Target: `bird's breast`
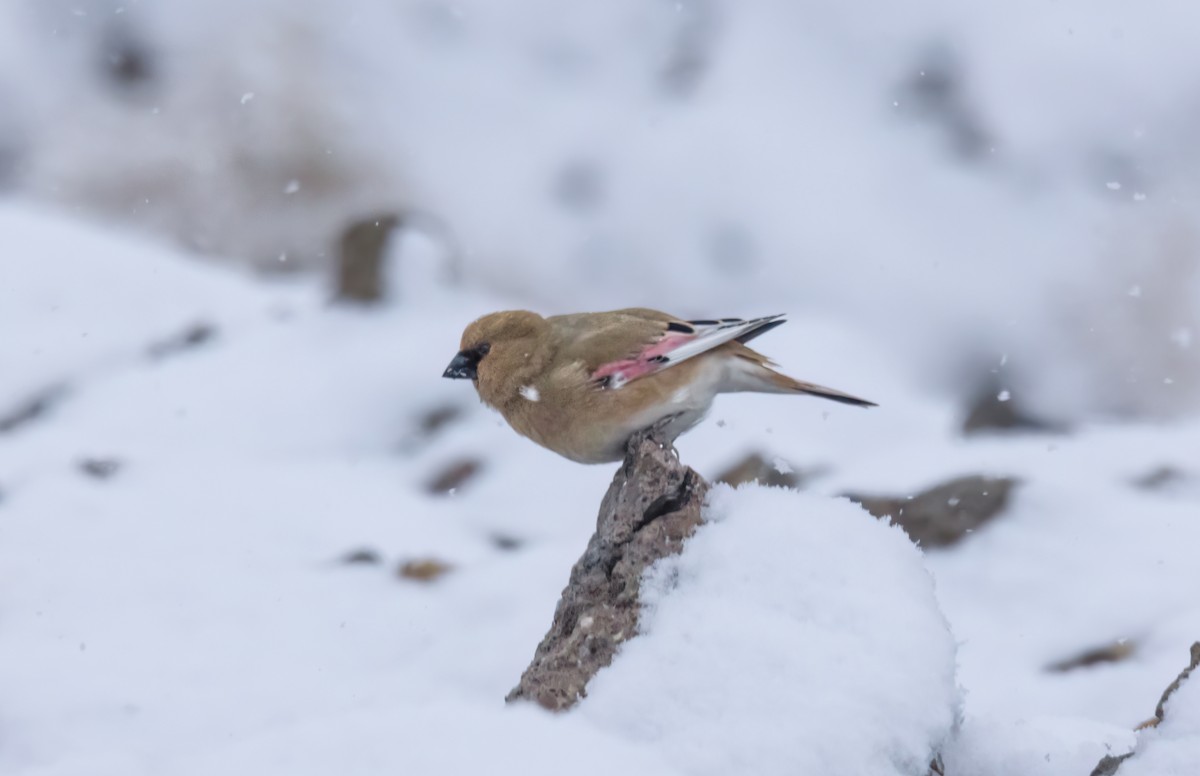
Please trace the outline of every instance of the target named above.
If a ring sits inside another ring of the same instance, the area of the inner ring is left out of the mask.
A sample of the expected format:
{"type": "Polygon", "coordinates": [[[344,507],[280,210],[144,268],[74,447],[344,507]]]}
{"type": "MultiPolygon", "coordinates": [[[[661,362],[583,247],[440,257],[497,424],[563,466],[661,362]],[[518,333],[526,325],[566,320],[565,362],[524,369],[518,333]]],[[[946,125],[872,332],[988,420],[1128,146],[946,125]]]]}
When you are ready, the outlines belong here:
{"type": "Polygon", "coordinates": [[[635,433],[670,418],[663,428],[664,436],[672,440],[698,423],[708,410],[719,388],[723,373],[721,365],[706,359],[696,359],[631,382],[619,388],[600,388],[590,382],[568,386],[524,386],[500,409],[513,429],[537,443],[569,459],[584,463],[601,463],[622,460],[628,439],[635,433]]]}

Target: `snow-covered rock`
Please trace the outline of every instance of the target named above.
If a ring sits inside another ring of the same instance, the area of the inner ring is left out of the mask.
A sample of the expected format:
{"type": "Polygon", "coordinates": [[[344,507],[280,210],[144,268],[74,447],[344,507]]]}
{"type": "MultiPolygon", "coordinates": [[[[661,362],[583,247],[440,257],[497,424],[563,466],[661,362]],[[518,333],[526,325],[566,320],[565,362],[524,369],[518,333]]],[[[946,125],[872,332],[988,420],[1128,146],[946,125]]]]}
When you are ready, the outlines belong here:
{"type": "Polygon", "coordinates": [[[933,584],[917,550],[901,529],[875,519],[854,504],[749,484],[737,490],[721,485],[712,490],[705,523],[686,544],[682,554],[659,561],[648,573],[642,591],[643,610],[639,636],[626,643],[611,666],[598,673],[577,713],[622,736],[654,744],[685,772],[695,774],[756,773],[924,774],[956,722],[960,697],[955,681],[955,644],[936,602],[933,584]]]}

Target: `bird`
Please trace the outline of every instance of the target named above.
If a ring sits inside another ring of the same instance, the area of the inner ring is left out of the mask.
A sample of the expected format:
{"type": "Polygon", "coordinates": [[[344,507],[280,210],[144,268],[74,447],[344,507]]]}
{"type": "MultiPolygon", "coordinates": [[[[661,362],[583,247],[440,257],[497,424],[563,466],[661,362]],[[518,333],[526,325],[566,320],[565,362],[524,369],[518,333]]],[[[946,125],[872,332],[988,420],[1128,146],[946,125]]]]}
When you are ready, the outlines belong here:
{"type": "Polygon", "coordinates": [[[501,311],[482,316],[465,327],[458,352],[443,373],[443,378],[471,380],[483,404],[498,410],[515,432],[574,462],[594,464],[623,460],[628,441],[635,433],[653,427],[668,444],[701,421],[717,394],[739,392],[805,394],[864,408],[878,405],[847,393],[792,378],[773,369],[774,363],[745,344],[785,322],[785,316],[686,320],[649,308],[630,308],[604,312],[544,316],[528,310],[501,311]]]}

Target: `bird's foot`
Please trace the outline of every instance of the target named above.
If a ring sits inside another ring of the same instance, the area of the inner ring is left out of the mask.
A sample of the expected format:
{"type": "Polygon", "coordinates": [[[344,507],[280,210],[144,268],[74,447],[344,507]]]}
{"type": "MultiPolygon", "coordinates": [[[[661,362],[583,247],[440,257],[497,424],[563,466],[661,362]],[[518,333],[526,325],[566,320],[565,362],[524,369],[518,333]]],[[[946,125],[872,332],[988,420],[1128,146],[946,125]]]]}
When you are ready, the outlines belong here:
{"type": "Polygon", "coordinates": [[[669,450],[676,459],[680,458],[678,452],[673,443],[675,439],[668,432],[669,427],[684,413],[674,413],[660,419],[650,426],[646,431],[647,436],[655,441],[661,448],[669,450]]]}

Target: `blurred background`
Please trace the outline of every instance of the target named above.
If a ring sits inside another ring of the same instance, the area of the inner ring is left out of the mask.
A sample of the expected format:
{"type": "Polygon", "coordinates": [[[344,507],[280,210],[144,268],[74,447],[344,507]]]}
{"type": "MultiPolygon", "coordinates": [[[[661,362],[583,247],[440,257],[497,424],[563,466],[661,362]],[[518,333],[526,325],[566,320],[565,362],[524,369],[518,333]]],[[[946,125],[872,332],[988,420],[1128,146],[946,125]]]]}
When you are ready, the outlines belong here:
{"type": "MultiPolygon", "coordinates": [[[[1193,347],[1200,301],[1196,230],[1200,69],[1193,36],[1200,14],[1184,1],[1136,7],[1116,0],[989,4],[919,0],[894,9],[874,3],[737,3],[720,0],[619,0],[562,7],[546,0],[352,0],[346,2],[42,0],[6,3],[0,11],[0,192],[174,244],[199,261],[251,267],[265,276],[302,272],[337,279],[339,263],[383,253],[392,303],[430,282],[486,288],[547,312],[647,304],[697,316],[779,310],[829,312],[870,333],[923,388],[959,406],[964,417],[1004,389],[1014,402],[997,422],[1072,423],[1087,417],[1171,417],[1195,408],[1200,394],[1200,346],[1193,347]]],[[[371,295],[370,267],[353,271],[359,294],[371,295]]]]}
{"type": "MultiPolygon", "coordinates": [[[[943,747],[947,775],[1044,776],[1089,772],[1104,753],[1126,751],[1200,634],[1200,173],[1200,6],[1193,0],[946,0],[799,2],[760,0],[3,0],[0,20],[0,771],[14,775],[480,773],[517,761],[526,773],[666,773],[660,743],[582,711],[559,720],[501,704],[540,641],[615,467],[574,465],[517,436],[463,384],[440,379],[469,320],[496,309],[529,308],[547,314],[651,305],[688,319],[789,313],[791,322],[755,343],[790,374],[879,402],[870,412],[799,397],[720,396],[709,419],[679,441],[680,458],[713,482],[759,482],[809,491],[794,517],[803,521],[848,493],[874,512],[935,526],[917,539],[937,590],[919,603],[949,624],[958,655],[927,654],[962,690],[961,720],[943,747]],[[631,766],[585,755],[624,752],[631,766]]],[[[778,773],[798,773],[789,756],[816,744],[753,696],[735,699],[750,728],[781,743],[778,773]]],[[[748,580],[766,566],[810,573],[782,542],[744,560],[748,580]]],[[[891,727],[856,687],[862,726],[887,736],[891,727]]],[[[863,547],[832,535],[820,550],[864,564],[863,547]]],[[[893,585],[896,566],[882,565],[856,591],[893,585]]],[[[859,672],[865,689],[897,674],[890,663],[859,672]]],[[[820,650],[798,650],[795,667],[820,663],[820,650]]],[[[815,603],[834,575],[803,588],[815,603]]]]}

